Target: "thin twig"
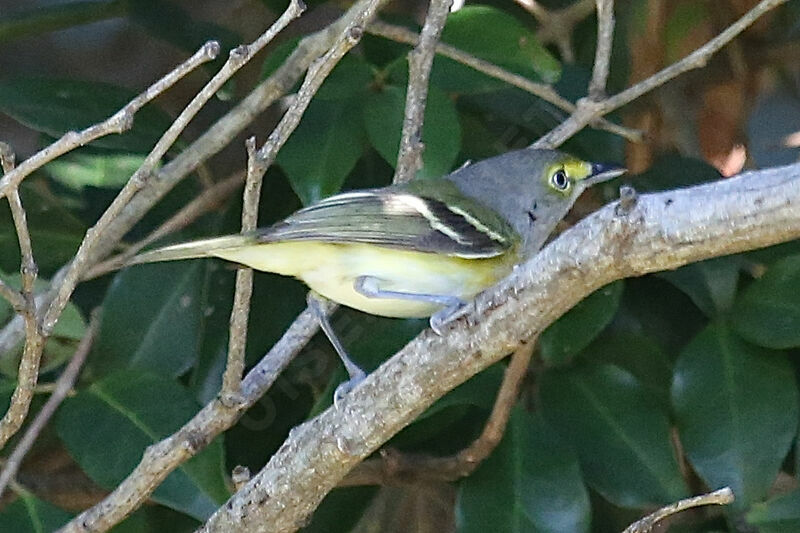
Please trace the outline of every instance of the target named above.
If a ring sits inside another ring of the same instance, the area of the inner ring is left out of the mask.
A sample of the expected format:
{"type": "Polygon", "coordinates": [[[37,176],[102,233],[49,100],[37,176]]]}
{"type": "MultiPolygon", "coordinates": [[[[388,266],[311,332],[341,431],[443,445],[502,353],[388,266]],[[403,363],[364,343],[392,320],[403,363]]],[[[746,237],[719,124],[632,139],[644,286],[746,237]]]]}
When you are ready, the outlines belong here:
{"type": "Polygon", "coordinates": [[[15,477],[25,456],[29,451],[42,431],[61,403],[67,396],[75,383],[85,360],[90,350],[97,331],[99,314],[96,310],[92,314],[87,328],[70,361],[56,382],[55,387],[50,397],[27,428],[23,436],[12,453],[6,461],[3,470],[0,474],[0,497],[8,485],[15,477]]]}
{"type": "MultiPolygon", "coordinates": [[[[502,81],[540,98],[564,111],[571,113],[575,111],[575,104],[560,96],[551,86],[533,81],[523,76],[516,74],[445,43],[438,43],[436,47],[436,53],[465,65],[477,71],[502,81]]],[[[419,35],[406,28],[381,21],[373,21],[366,30],[371,34],[410,45],[416,45],[419,39],[419,35]]],[[[640,142],[642,138],[641,132],[615,124],[605,119],[599,119],[594,126],[622,137],[632,142],[640,142]]]]}
{"type": "Polygon", "coordinates": [[[592,76],[589,86],[588,94],[590,99],[597,101],[602,100],[606,94],[606,86],[609,73],[614,30],[614,4],[613,0],[597,0],[597,9],[598,27],[597,44],[592,76]]]}
{"type": "MultiPolygon", "coordinates": [[[[7,411],[0,421],[0,449],[4,446],[10,437],[18,431],[27,415],[36,385],[44,340],[37,322],[34,289],[38,269],[34,259],[26,213],[22,204],[18,189],[15,185],[8,192],[7,196],[18,240],[21,258],[21,293],[23,304],[18,311],[24,320],[25,342],[18,369],[17,382],[7,411]]],[[[14,171],[14,160],[13,153],[6,144],[0,159],[5,176],[14,171]]]]}
{"type": "Polygon", "coordinates": [[[765,13],[786,2],[788,0],[763,0],[718,35],[683,59],[663,69],[654,75],[611,97],[597,102],[587,98],[579,100],[576,111],[565,121],[534,143],[533,147],[543,148],[560,146],[564,142],[594,120],[625,105],[683,73],[704,66],[713,55],[765,13]]]}
{"type": "Polygon", "coordinates": [[[534,16],[540,24],[535,36],[543,44],[554,43],[558,48],[562,58],[567,63],[573,63],[575,59],[572,44],[572,37],[575,26],[591,14],[595,8],[595,0],[579,0],[561,9],[551,10],[545,8],[535,0],[516,0],[516,2],[534,16]]]}
{"type": "MultiPolygon", "coordinates": [[[[0,278],[0,296],[4,297],[12,306],[16,312],[21,313],[25,310],[27,303],[26,299],[22,292],[15,289],[8,285],[0,278]]],[[[0,142],[0,168],[2,168],[4,175],[12,171],[15,165],[15,154],[11,146],[4,142],[0,142]]]]}
{"type": "Polygon", "coordinates": [[[436,48],[452,4],[452,0],[431,0],[418,43],[414,49],[408,54],[409,76],[401,138],[395,174],[393,179],[393,183],[403,183],[412,180],[423,165],[422,154],[424,149],[422,134],[431,67],[436,53],[436,48]]]}
{"type": "Polygon", "coordinates": [[[487,458],[500,442],[505,432],[512,408],[515,404],[533,353],[534,342],[522,343],[512,355],[499,390],[491,413],[480,436],[468,446],[453,456],[443,457],[419,456],[390,451],[382,452],[382,458],[364,461],[355,467],[341,482],[339,486],[406,484],[410,483],[438,481],[454,481],[469,475],[487,458]]]}
{"type": "Polygon", "coordinates": [[[637,521],[626,528],[623,533],[649,533],[656,524],[656,523],[665,518],[691,508],[708,505],[728,505],[734,501],[734,495],[732,491],[728,486],[723,488],[703,495],[684,499],[664,507],[637,521]]]}
{"type": "MultiPolygon", "coordinates": [[[[242,401],[240,387],[245,365],[245,352],[250,305],[253,283],[253,272],[251,268],[242,267],[238,269],[236,274],[234,298],[230,318],[229,339],[227,361],[224,373],[220,396],[223,402],[237,403],[242,401]]],[[[257,226],[259,202],[263,173],[259,172],[256,161],[256,137],[251,137],[246,140],[247,160],[247,171],[243,197],[241,233],[245,234],[254,231],[257,226]]]]}

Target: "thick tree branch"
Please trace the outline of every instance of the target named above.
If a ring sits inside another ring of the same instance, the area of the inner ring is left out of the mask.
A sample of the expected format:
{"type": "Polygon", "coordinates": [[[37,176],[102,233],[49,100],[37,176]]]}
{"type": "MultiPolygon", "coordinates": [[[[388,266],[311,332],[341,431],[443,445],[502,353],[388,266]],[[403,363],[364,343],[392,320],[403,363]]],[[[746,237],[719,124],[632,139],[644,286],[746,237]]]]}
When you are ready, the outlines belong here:
{"type": "Polygon", "coordinates": [[[592,291],[614,280],[682,266],[687,263],[775,244],[800,237],[800,163],[790,166],[748,173],[734,178],[686,189],[642,196],[618,210],[617,205],[606,206],[566,232],[493,289],[479,296],[472,314],[454,324],[450,332],[441,338],[428,329],[378,369],[338,404],[295,430],[262,471],[209,519],[202,531],[294,531],[350,469],[378,448],[444,394],[514,350],[522,342],[533,337],[592,291]]]}

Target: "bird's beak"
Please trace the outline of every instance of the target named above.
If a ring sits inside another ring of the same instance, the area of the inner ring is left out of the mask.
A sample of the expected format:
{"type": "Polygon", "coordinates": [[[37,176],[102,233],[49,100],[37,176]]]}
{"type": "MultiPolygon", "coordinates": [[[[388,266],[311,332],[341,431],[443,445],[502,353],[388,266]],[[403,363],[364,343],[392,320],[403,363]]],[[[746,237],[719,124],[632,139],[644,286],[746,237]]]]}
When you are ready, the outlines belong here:
{"type": "Polygon", "coordinates": [[[583,181],[588,187],[617,177],[627,172],[627,169],[617,164],[597,163],[591,163],[591,172],[583,181]]]}

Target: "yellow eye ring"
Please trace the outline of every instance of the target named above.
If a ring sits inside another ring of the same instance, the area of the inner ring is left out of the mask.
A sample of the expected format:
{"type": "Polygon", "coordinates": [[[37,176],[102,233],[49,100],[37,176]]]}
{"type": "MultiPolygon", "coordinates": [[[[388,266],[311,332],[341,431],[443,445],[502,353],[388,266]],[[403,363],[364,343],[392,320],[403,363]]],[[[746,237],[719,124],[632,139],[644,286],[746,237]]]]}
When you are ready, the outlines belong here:
{"type": "Polygon", "coordinates": [[[559,168],[553,172],[550,178],[550,183],[553,188],[561,192],[565,192],[569,189],[571,185],[571,181],[568,177],[566,172],[563,168],[559,168]]]}

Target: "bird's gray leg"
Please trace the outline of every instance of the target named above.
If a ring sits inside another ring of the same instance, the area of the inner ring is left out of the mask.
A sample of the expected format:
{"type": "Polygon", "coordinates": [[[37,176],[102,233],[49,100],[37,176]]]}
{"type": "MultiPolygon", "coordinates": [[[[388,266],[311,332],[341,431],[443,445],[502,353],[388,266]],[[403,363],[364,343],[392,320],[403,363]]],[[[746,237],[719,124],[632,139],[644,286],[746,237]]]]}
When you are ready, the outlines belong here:
{"type": "Polygon", "coordinates": [[[401,299],[428,302],[443,305],[443,309],[433,314],[430,319],[431,328],[438,334],[442,335],[442,328],[451,321],[463,316],[466,312],[466,302],[454,296],[423,293],[415,293],[385,290],[380,288],[380,280],[372,276],[359,276],[354,283],[354,289],[365,297],[374,298],[401,299]]]}
{"type": "Polygon", "coordinates": [[[349,380],[342,383],[337,387],[334,393],[334,405],[340,400],[366,377],[366,373],[357,365],[352,361],[334,331],[326,314],[321,306],[321,300],[323,297],[313,291],[309,291],[307,298],[307,302],[311,310],[314,314],[322,330],[334,348],[350,376],[349,380]]]}

